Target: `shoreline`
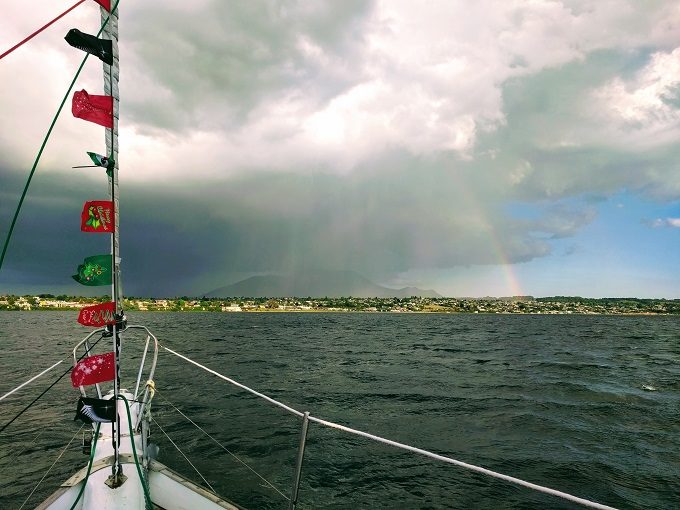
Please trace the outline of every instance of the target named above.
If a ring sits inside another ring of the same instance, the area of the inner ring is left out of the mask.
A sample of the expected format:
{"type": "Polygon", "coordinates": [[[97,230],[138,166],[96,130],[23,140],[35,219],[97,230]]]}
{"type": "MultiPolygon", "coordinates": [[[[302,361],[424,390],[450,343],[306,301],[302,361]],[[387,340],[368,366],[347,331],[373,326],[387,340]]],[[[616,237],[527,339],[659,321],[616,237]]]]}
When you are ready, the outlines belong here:
{"type": "MultiPolygon", "coordinates": [[[[418,310],[379,311],[357,310],[338,310],[326,309],[304,310],[285,310],[267,309],[231,311],[209,310],[145,310],[131,309],[126,312],[143,313],[198,313],[233,314],[302,314],[306,313],[311,314],[325,313],[338,314],[399,314],[412,315],[416,314],[431,315],[511,315],[544,316],[564,315],[581,316],[674,316],[680,314],[665,312],[587,312],[557,311],[543,312],[473,311],[446,311],[438,310],[434,311],[418,310]]],[[[0,309],[0,312],[65,312],[80,311],[81,308],[64,308],[16,309],[0,309]]]]}
{"type": "MultiPolygon", "coordinates": [[[[619,316],[680,315],[680,299],[616,298],[591,298],[560,296],[537,298],[530,296],[516,296],[512,298],[430,298],[414,296],[407,298],[346,297],[299,298],[295,297],[273,298],[262,297],[256,298],[194,298],[183,296],[178,298],[163,299],[131,297],[125,299],[121,304],[123,309],[129,311],[248,313],[408,313],[542,315],[614,315],[619,316]]],[[[0,310],[36,311],[69,310],[75,311],[98,306],[111,300],[109,296],[89,297],[44,294],[37,296],[0,296],[0,310]]]]}

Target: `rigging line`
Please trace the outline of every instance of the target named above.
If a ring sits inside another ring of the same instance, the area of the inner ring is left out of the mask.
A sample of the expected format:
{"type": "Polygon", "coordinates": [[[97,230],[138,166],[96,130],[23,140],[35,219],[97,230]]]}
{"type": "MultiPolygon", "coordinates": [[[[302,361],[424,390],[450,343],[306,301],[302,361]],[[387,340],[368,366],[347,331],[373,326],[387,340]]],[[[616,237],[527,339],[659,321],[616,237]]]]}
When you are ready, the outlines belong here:
{"type": "Polygon", "coordinates": [[[152,417],[152,421],[158,426],[161,431],[167,438],[177,450],[185,459],[191,466],[205,483],[209,487],[212,492],[216,494],[216,492],[214,489],[195,466],[168,435],[165,431],[156,420],[156,419],[152,417]]]}
{"type": "Polygon", "coordinates": [[[11,48],[0,55],[0,59],[11,53],[37,35],[57,21],[81,4],[87,0],[79,0],[78,2],[48,23],[24,39],[11,48]]]}
{"type": "MultiPolygon", "coordinates": [[[[45,147],[58,118],[71,91],[89,56],[90,55],[86,53],[59,107],[52,121],[36,157],[26,183],[6,237],[0,259],[0,269],[1,271],[9,243],[20,211],[22,206],[30,184],[45,147]]],[[[96,37],[100,35],[108,23],[115,10],[116,10],[120,0],[117,0],[110,14],[102,25],[96,37]]]]}
{"type": "MultiPolygon", "coordinates": [[[[10,450],[7,454],[0,458],[3,459],[10,457],[18,457],[22,455],[28,448],[32,447],[40,436],[47,430],[48,430],[47,426],[43,424],[43,427],[39,433],[35,436],[31,442],[20,451],[18,451],[18,448],[14,450],[10,450]]],[[[47,424],[48,425],[52,425],[57,423],[57,421],[47,424]]]]}
{"type": "Polygon", "coordinates": [[[79,434],[83,428],[85,424],[82,424],[80,428],[76,432],[69,442],[62,450],[51,466],[47,470],[31,492],[19,508],[19,510],[23,508],[40,485],[52,469],[64,454],[67,450],[70,445],[73,441],[79,434]]]}
{"type": "Polygon", "coordinates": [[[7,393],[0,397],[0,401],[1,401],[15,392],[37,379],[57,366],[69,358],[66,358],[59,361],[35,376],[20,385],[7,393]]]}
{"type": "Polygon", "coordinates": [[[283,493],[275,486],[251,467],[236,455],[224,446],[200,426],[185,414],[171,402],[156,390],[156,394],[159,394],[160,397],[171,406],[180,414],[197,428],[210,438],[214,442],[225,451],[264,482],[268,486],[272,488],[284,498],[289,501],[291,501],[289,497],[283,493]]]}
{"type": "MultiPolygon", "coordinates": [[[[66,371],[61,374],[56,380],[41,393],[8,422],[0,428],[0,434],[8,427],[26,411],[36,402],[43,396],[53,387],[67,374],[74,368],[70,366],[66,371]]],[[[91,351],[104,337],[103,335],[90,347],[91,351]]],[[[82,360],[87,354],[86,351],[78,360],[78,361],[82,360]]]]}

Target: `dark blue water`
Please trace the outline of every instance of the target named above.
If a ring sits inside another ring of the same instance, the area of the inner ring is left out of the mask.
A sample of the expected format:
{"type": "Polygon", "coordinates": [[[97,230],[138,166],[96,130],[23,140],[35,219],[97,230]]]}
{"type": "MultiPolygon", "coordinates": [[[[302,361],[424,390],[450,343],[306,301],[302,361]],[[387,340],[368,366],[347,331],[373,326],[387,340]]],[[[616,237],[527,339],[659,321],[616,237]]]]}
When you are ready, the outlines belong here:
{"type": "MultiPolygon", "coordinates": [[[[400,314],[201,314],[146,313],[133,315],[133,322],[145,322],[166,345],[287,404],[320,417],[621,508],[680,508],[680,321],[675,317],[640,317],[400,314]]],[[[238,456],[288,494],[299,435],[299,420],[163,351],[159,359],[154,416],[220,494],[247,508],[287,508],[287,502],[192,426],[167,404],[171,401],[238,456]]],[[[561,500],[312,424],[309,433],[299,508],[405,508],[516,509],[578,508],[561,500]]],[[[0,435],[0,508],[18,508],[80,425],[72,421],[77,396],[66,376],[31,410],[0,435]]],[[[72,312],[0,313],[0,395],[65,355],[83,333],[72,312]]],[[[25,506],[32,508],[86,461],[75,441],[25,506]]],[[[57,371],[0,403],[0,425],[4,423],[57,376],[57,371]]],[[[153,438],[161,447],[160,461],[195,480],[199,477],[158,430],[153,438]]],[[[131,343],[124,352],[134,354],[131,343]]]]}

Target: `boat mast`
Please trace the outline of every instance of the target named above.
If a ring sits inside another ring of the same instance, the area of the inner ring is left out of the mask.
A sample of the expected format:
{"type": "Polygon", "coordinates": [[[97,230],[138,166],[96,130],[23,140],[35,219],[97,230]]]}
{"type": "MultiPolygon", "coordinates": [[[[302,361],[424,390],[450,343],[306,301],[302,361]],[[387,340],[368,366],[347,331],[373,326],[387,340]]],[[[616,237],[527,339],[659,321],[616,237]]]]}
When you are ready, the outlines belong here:
{"type": "MultiPolygon", "coordinates": [[[[109,13],[103,6],[100,8],[102,24],[110,17],[101,37],[112,40],[113,65],[103,64],[104,76],[104,93],[113,97],[113,128],[106,128],[106,155],[113,160],[114,164],[109,174],[109,193],[113,206],[114,229],[111,235],[112,275],[112,301],[114,302],[116,322],[112,326],[112,335],[115,365],[114,392],[113,398],[117,408],[120,389],[120,332],[123,324],[122,291],[120,265],[119,232],[118,143],[119,93],[118,83],[119,77],[118,26],[118,2],[115,3],[113,12],[109,13]]],[[[112,436],[114,459],[112,470],[111,483],[113,487],[119,486],[124,480],[119,456],[120,434],[120,415],[116,412],[115,432],[112,436]]]]}

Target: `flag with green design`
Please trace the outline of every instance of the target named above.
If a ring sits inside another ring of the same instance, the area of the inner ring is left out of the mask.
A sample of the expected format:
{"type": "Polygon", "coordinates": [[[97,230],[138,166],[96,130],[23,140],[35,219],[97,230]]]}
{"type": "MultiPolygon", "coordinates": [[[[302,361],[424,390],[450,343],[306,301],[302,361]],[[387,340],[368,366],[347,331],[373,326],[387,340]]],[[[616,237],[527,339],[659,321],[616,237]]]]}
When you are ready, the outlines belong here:
{"type": "Polygon", "coordinates": [[[107,169],[107,174],[110,175],[114,167],[115,163],[114,159],[92,152],[86,152],[96,166],[103,167],[107,169]]]}
{"type": "Polygon", "coordinates": [[[72,276],[73,279],[82,284],[88,286],[93,286],[108,285],[112,284],[112,258],[110,254],[105,255],[98,255],[85,257],[83,264],[78,265],[77,274],[72,276]]]}
{"type": "Polygon", "coordinates": [[[85,232],[93,232],[110,233],[114,232],[114,213],[112,201],[89,201],[84,204],[81,216],[81,230],[85,232]]]}

